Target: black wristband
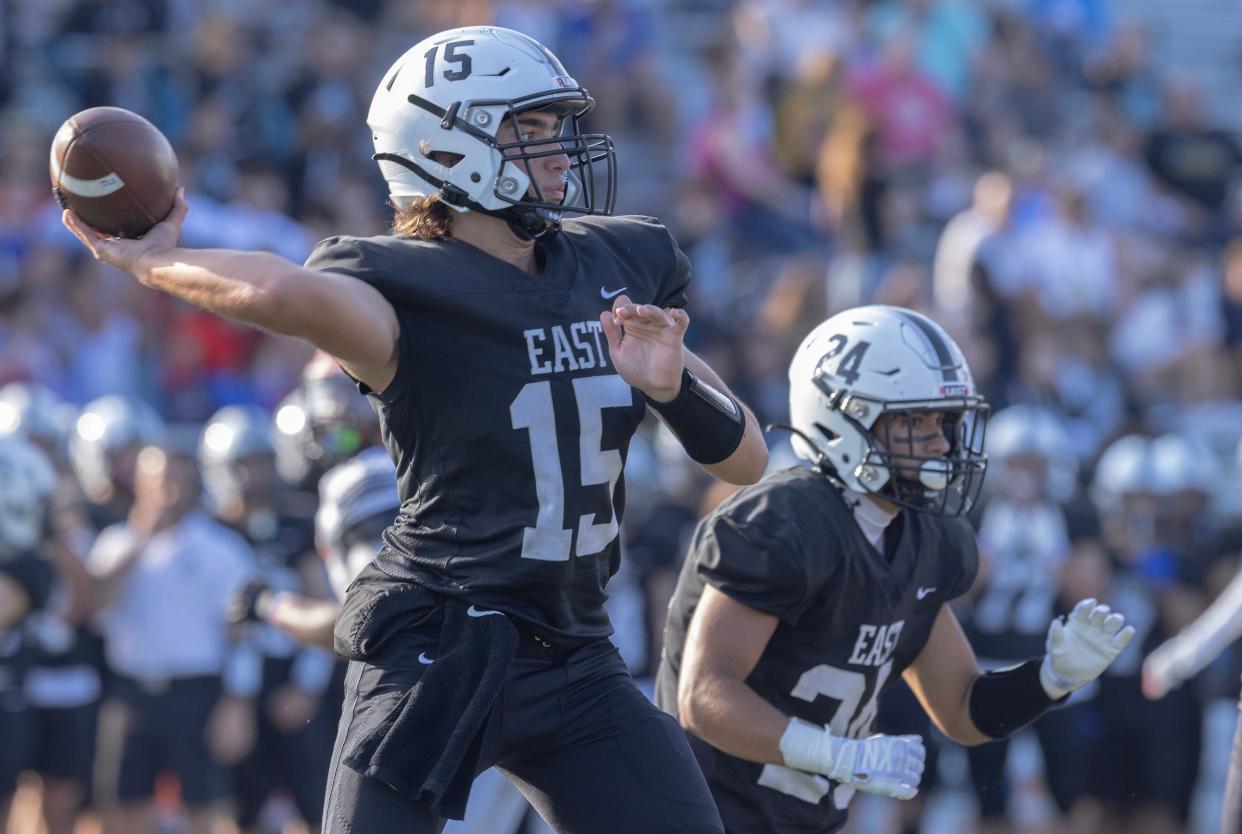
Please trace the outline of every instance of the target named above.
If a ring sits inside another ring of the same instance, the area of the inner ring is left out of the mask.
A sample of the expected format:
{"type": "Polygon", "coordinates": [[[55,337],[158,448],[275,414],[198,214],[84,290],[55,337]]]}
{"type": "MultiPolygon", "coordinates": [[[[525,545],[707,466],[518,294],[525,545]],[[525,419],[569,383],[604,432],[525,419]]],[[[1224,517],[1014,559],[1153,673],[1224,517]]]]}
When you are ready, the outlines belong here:
{"type": "Polygon", "coordinates": [[[660,415],[693,460],[708,465],[718,463],[728,458],[740,445],[745,429],[745,417],[740,403],[732,397],[700,379],[687,369],[683,369],[681,388],[673,400],[662,403],[646,397],[648,405],[660,415]]]}
{"type": "Polygon", "coordinates": [[[1067,696],[1055,701],[1048,695],[1040,681],[1040,668],[1043,660],[1041,656],[1011,668],[987,672],[975,679],[970,695],[970,717],[978,730],[992,739],[1003,739],[1037,719],[1053,706],[1064,701],[1067,696]]]}

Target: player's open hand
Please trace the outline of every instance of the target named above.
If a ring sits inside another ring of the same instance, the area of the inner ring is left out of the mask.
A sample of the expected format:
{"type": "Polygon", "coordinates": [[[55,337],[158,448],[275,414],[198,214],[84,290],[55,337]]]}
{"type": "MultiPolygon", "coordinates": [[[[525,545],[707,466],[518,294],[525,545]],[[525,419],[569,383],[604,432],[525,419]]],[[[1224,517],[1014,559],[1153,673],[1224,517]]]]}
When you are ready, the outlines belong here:
{"type": "Polygon", "coordinates": [[[1093,599],[1080,600],[1063,623],[1060,617],[1052,623],[1047,636],[1046,647],[1047,653],[1040,669],[1040,679],[1048,695],[1055,700],[1082,687],[1099,676],[1127,646],[1136,633],[1134,627],[1125,625],[1125,617],[1093,599]]]}
{"type": "Polygon", "coordinates": [[[602,313],[600,318],[606,336],[613,365],[624,380],[656,401],[671,401],[679,392],[685,363],[683,340],[690,319],[684,310],[634,303],[624,294],[615,300],[612,310],[602,313]]]}
{"type": "Polygon", "coordinates": [[[96,258],[142,279],[142,258],[148,254],[176,248],[182,225],[188,211],[188,205],[184,198],[184,190],[179,188],[168,217],[150,229],[143,237],[135,239],[112,237],[90,226],[71,210],[65,209],[62,214],[62,222],[92,254],[96,258]]]}

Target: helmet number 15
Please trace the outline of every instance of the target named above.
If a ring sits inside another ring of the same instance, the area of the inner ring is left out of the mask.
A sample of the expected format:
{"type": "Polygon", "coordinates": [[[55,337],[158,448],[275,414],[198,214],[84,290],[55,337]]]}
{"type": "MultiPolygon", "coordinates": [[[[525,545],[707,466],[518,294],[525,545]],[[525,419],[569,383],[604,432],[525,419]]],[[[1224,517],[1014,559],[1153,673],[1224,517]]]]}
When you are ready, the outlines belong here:
{"type": "MultiPolygon", "coordinates": [[[[446,62],[456,65],[456,69],[446,69],[442,74],[444,79],[450,81],[459,81],[468,78],[472,72],[472,63],[471,56],[467,53],[458,53],[459,48],[474,45],[475,41],[471,40],[451,41],[444,45],[443,57],[446,62]]],[[[430,88],[434,85],[435,77],[434,69],[440,45],[436,44],[425,55],[425,71],[424,88],[430,88]]]]}

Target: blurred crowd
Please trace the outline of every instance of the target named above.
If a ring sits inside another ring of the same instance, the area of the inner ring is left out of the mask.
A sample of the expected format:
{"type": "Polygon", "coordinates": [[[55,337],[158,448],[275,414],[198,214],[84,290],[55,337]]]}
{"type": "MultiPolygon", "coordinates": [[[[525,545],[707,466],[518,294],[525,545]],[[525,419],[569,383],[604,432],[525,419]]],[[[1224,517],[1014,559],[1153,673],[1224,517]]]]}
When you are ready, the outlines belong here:
{"type": "MultiPolygon", "coordinates": [[[[98,534],[134,511],[137,450],[158,437],[169,458],[148,490],[207,480],[204,425],[223,408],[241,405],[269,434],[257,447],[279,471],[260,519],[296,518],[279,548],[315,556],[316,478],[373,441],[362,397],[307,397],[319,377],[307,345],[230,324],[166,298],[91,260],[61,226],[45,163],[52,133],[73,112],[96,105],[126,106],[155,122],[175,145],[190,207],[185,244],[270,250],[299,263],[328,234],[383,235],[391,219],[364,120],[381,71],[416,40],[450,26],[489,22],[525,31],[551,48],[598,100],[589,128],[615,137],[622,182],[618,211],[656,215],[670,227],[695,265],[687,340],[767,423],[786,419],[788,361],[801,336],[830,313],[861,303],[893,303],[929,313],[961,343],[996,416],[988,500],[976,515],[985,565],[979,585],[960,611],[984,660],[1004,661],[1017,645],[1039,647],[1047,612],[1086,594],[1110,600],[1141,633],[1107,679],[1040,737],[1045,776],[1026,779],[1045,800],[1043,815],[1017,811],[1003,756],[970,763],[982,831],[1022,830],[1063,814],[1088,831],[1185,831],[1199,777],[1205,708],[1239,693],[1237,658],[1231,653],[1162,702],[1140,696],[1141,657],[1194,618],[1237,570],[1242,547],[1242,398],[1242,146],[1190,78],[1157,63],[1152,34],[1128,18],[1122,0],[399,0],[216,0],[8,0],[0,16],[0,386],[0,432],[29,432],[55,454],[61,469],[62,585],[44,640],[75,640],[106,674],[93,683],[55,684],[24,699],[0,691],[0,708],[84,710],[60,743],[92,746],[52,765],[50,776],[74,784],[52,815],[127,786],[101,786],[93,744],[99,702],[115,679],[130,710],[150,695],[123,639],[157,642],[170,664],[149,677],[174,679],[179,641],[143,633],[141,617],[116,625],[126,545],[98,534]]],[[[668,596],[692,525],[725,496],[649,425],[627,461],[626,559],[611,600],[618,642],[637,676],[653,669],[668,596]]],[[[317,727],[307,745],[330,744],[332,663],[272,638],[231,637],[189,664],[217,682],[185,696],[209,711],[235,642],[255,644],[281,682],[267,685],[268,738],[296,725],[317,727]]],[[[216,521],[240,535],[233,572],[220,576],[222,601],[256,569],[277,531],[210,501],[216,521]]],[[[230,795],[247,831],[283,821],[258,812],[269,797],[204,788],[203,798],[230,795]]],[[[330,598],[315,565],[281,556],[285,587],[330,598]]],[[[252,746],[243,756],[224,716],[212,756],[255,767],[252,746]]],[[[284,786],[287,816],[314,816],[305,784],[284,786]]],[[[773,465],[793,463],[784,433],[772,430],[773,465]]],[[[269,755],[260,767],[295,771],[269,755]]]]}

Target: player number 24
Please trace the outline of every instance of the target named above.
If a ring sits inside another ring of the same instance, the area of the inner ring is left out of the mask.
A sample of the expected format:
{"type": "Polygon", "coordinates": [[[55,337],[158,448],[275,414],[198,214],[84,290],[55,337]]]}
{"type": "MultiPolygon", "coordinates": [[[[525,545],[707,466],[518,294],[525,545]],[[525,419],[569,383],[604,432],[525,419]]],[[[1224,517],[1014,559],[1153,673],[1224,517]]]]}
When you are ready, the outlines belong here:
{"type": "MultiPolygon", "coordinates": [[[[892,670],[892,660],[879,667],[870,697],[862,703],[867,686],[866,677],[859,672],[821,664],[810,669],[802,675],[791,693],[796,698],[812,703],[821,696],[837,700],[838,705],[828,726],[833,734],[840,737],[859,738],[869,734],[877,714],[877,698],[892,670]]],[[[759,784],[813,804],[818,804],[834,785],[826,777],[768,763],[763,769],[758,780],[759,784]]],[[[833,793],[834,808],[845,810],[856,789],[853,785],[837,784],[833,793]]]]}
{"type": "MultiPolygon", "coordinates": [[[[536,525],[524,530],[522,557],[548,561],[568,561],[574,540],[574,529],[563,529],[565,509],[565,487],[550,382],[542,381],[527,383],[510,405],[513,429],[528,429],[534,471],[538,510],[536,525]]],[[[582,487],[606,484],[610,503],[624,464],[619,451],[602,449],[603,408],[632,406],[631,387],[616,374],[574,379],[573,384],[580,426],[579,449],[582,487]]],[[[595,513],[581,515],[578,520],[575,552],[577,556],[593,555],[602,551],[618,535],[619,529],[614,513],[610,513],[607,521],[597,524],[595,513]]]]}

